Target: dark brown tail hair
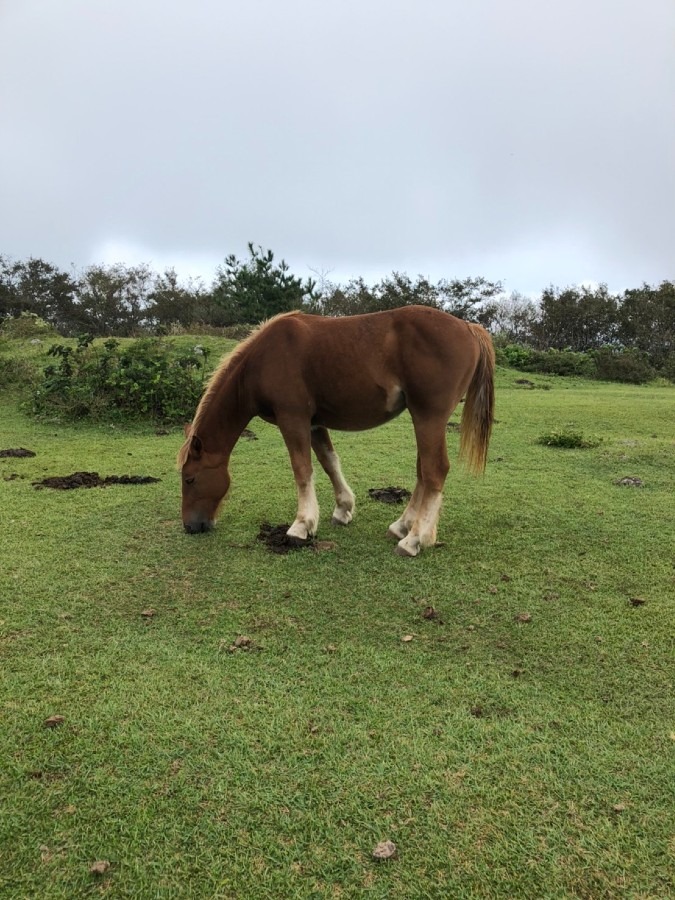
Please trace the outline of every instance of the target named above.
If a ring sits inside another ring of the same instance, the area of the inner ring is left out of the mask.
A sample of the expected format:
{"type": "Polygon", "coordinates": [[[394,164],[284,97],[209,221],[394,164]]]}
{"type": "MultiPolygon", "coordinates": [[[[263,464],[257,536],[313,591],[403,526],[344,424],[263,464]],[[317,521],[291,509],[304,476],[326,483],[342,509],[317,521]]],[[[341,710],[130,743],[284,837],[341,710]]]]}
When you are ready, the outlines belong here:
{"type": "Polygon", "coordinates": [[[466,395],[461,422],[461,431],[459,457],[474,474],[482,474],[485,468],[494,415],[494,383],[495,353],[490,335],[480,325],[468,324],[479,343],[480,355],[478,363],[466,395]]]}

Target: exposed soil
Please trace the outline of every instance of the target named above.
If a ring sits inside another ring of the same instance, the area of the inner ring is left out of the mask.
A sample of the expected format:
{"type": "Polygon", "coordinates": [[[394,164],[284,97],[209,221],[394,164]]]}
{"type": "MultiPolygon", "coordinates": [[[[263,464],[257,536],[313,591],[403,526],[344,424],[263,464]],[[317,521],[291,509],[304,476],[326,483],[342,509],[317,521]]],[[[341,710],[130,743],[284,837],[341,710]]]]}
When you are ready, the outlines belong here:
{"type": "Polygon", "coordinates": [[[641,478],[633,476],[628,476],[621,479],[615,481],[614,484],[621,486],[638,487],[642,487],[644,483],[641,478]]]}
{"type": "Polygon", "coordinates": [[[385,488],[372,488],[368,489],[368,493],[371,498],[389,504],[398,504],[410,499],[411,493],[407,489],[399,487],[390,486],[385,488]]]}
{"type": "Polygon", "coordinates": [[[241,438],[249,441],[258,440],[257,436],[251,429],[245,428],[241,434],[241,438]]]}
{"type": "Polygon", "coordinates": [[[102,479],[97,472],[77,472],[67,476],[48,477],[32,484],[36,489],[49,488],[63,490],[68,490],[80,488],[105,487],[112,484],[136,485],[159,482],[161,479],[150,476],[112,475],[102,479]]]}
{"type": "Polygon", "coordinates": [[[316,542],[312,539],[306,540],[287,536],[286,532],[290,526],[288,523],[273,525],[264,521],[261,525],[257,540],[265,544],[267,548],[271,552],[278,554],[286,554],[291,551],[301,549],[307,547],[314,548],[316,542]]]}
{"type": "Polygon", "coordinates": [[[461,425],[459,422],[455,422],[449,421],[446,426],[446,430],[450,432],[461,432],[461,425]]]}
{"type": "Polygon", "coordinates": [[[23,448],[17,448],[15,449],[8,449],[0,450],[0,458],[13,458],[34,457],[37,455],[33,451],[23,448]]]}

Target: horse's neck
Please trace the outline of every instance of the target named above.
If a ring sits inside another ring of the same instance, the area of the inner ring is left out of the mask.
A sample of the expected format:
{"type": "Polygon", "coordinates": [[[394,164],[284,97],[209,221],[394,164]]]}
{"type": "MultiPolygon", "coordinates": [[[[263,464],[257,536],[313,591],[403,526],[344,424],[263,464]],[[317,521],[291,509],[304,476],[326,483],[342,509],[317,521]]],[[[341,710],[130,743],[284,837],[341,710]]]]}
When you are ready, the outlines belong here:
{"type": "Polygon", "coordinates": [[[219,451],[225,453],[228,457],[241,434],[255,413],[245,403],[244,396],[236,379],[226,377],[214,391],[202,416],[199,429],[200,435],[210,443],[215,443],[219,451]]]}

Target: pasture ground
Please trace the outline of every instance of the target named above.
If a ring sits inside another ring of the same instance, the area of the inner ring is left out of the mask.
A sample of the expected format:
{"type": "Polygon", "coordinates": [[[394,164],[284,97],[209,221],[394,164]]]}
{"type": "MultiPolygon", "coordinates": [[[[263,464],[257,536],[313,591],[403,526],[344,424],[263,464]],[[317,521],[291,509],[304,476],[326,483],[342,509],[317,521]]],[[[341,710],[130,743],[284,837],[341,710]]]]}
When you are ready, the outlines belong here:
{"type": "MultiPolygon", "coordinates": [[[[214,534],[186,536],[179,525],[179,481],[173,465],[182,432],[157,435],[154,428],[71,427],[24,418],[13,394],[0,394],[0,448],[27,447],[35,458],[0,460],[0,897],[15,897],[460,898],[665,897],[675,893],[675,388],[662,385],[633,387],[529,376],[536,386],[516,385],[517,372],[501,370],[498,383],[497,417],[486,478],[476,480],[452,466],[436,548],[415,560],[398,559],[384,533],[397,510],[368,498],[369,487],[413,486],[414,446],[408,414],[376,432],[333,435],[346,475],[357,496],[357,517],[347,530],[330,526],[331,488],[321,472],[316,476],[323,517],[319,537],[336,547],[274,555],[255,539],[262,523],[291,521],[295,508],[294,484],[278,431],[256,420],[250,424],[259,440],[239,442],[232,461],[233,489],[214,534]],[[78,471],[157,476],[160,483],[59,491],[35,490],[30,482],[78,471]],[[597,449],[561,450],[536,444],[539,434],[568,426],[603,439],[597,449]],[[371,850],[385,839],[397,843],[397,857],[377,863],[371,850]],[[616,486],[626,475],[643,479],[643,487],[616,486]]],[[[458,435],[447,435],[455,458],[458,435]]]]}

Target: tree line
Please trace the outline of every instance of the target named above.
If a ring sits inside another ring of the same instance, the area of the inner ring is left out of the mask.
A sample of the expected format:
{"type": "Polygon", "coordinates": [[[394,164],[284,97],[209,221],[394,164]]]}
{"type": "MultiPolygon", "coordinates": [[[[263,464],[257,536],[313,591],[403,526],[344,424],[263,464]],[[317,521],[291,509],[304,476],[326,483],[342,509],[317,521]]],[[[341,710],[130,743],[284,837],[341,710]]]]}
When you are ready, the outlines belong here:
{"type": "Polygon", "coordinates": [[[432,282],[420,275],[415,279],[397,272],[370,286],[360,277],[343,284],[333,284],[328,278],[304,279],[292,274],[285,260],[277,261],[271,251],[249,243],[247,258],[227,257],[208,286],[198,279],[181,280],[173,268],[158,273],[146,265],[94,265],[71,273],[39,258],[17,261],[0,254],[0,319],[32,315],[41,318],[62,335],[128,336],[145,333],[163,333],[175,329],[243,328],[282,312],[298,309],[321,315],[350,315],[415,304],[432,306],[483,324],[495,335],[498,343],[520,345],[538,350],[596,351],[602,348],[628,348],[639,353],[657,370],[673,368],[675,329],[675,282],[666,280],[655,286],[644,284],[615,295],[605,286],[546,287],[537,299],[503,291],[502,284],[479,277],[432,282]]]}

